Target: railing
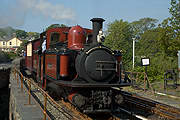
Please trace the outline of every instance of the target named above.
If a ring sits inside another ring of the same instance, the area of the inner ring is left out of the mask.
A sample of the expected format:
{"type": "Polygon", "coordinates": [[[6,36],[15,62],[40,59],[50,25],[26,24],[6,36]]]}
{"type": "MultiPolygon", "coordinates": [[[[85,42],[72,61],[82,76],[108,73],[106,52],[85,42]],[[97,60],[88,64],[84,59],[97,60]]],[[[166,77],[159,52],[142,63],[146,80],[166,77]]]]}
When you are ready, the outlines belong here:
{"type": "MultiPolygon", "coordinates": [[[[14,74],[16,81],[17,79],[17,81],[18,86],[20,83],[21,91],[22,93],[24,89],[23,87],[23,83],[27,81],[28,83],[28,87],[29,88],[25,89],[28,93],[28,105],[31,105],[31,88],[32,84],[42,92],[44,97],[44,105],[43,103],[44,108],[42,110],[41,106],[40,108],[43,112],[44,116],[43,120],[46,120],[48,117],[48,120],[50,120],[52,119],[48,116],[47,111],[47,97],[51,98],[47,93],[33,82],[31,82],[33,81],[23,76],[23,74],[15,68],[14,70],[14,74]],[[19,80],[20,77],[20,82],[19,80]]],[[[36,101],[35,99],[34,101],[36,101]]]]}
{"type": "Polygon", "coordinates": [[[21,92],[23,92],[24,88],[23,89],[23,84],[25,85],[27,89],[24,89],[27,91],[28,95],[28,105],[31,105],[31,98],[33,98],[33,99],[39,106],[42,111],[44,116],[43,120],[47,120],[45,119],[51,120],[50,114],[49,116],[48,113],[49,113],[48,110],[47,104],[49,101],[49,103],[54,105],[54,109],[55,109],[62,114],[67,118],[71,120],[73,119],[74,120],[84,119],[91,120],[88,116],[84,115],[80,115],[76,116],[69,112],[69,110],[65,110],[67,109],[63,107],[65,106],[62,106],[55,101],[50,97],[46,91],[45,91],[40,87],[39,87],[37,83],[36,83],[31,79],[27,78],[24,76],[23,75],[20,71],[15,68],[14,69],[14,74],[16,81],[17,79],[17,83],[21,88],[21,92]],[[42,101],[43,106],[42,106],[38,103],[34,97],[32,97],[33,93],[32,91],[33,87],[34,87],[43,94],[43,103],[42,101]],[[27,86],[25,84],[26,82],[27,86]],[[59,109],[60,107],[60,111],[59,109]]]}
{"type": "Polygon", "coordinates": [[[145,92],[146,90],[146,89],[150,87],[151,90],[154,94],[154,89],[152,87],[150,82],[149,81],[147,74],[144,72],[131,72],[127,71],[126,73],[125,71],[125,75],[128,75],[130,78],[132,82],[132,86],[137,86],[137,84],[139,88],[138,82],[139,83],[143,81],[143,85],[144,83],[143,88],[145,92]],[[141,76],[141,80],[140,78],[141,76]]]}

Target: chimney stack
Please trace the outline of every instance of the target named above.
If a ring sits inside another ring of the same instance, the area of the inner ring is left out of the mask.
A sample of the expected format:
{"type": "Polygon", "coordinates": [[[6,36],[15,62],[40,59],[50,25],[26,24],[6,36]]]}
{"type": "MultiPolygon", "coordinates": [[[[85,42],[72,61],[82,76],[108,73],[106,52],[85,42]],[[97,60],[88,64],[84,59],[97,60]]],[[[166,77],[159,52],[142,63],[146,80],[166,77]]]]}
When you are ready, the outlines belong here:
{"type": "Polygon", "coordinates": [[[98,35],[100,30],[102,30],[103,24],[103,23],[105,20],[101,18],[94,18],[89,21],[93,21],[92,22],[93,27],[92,25],[93,28],[93,35],[92,40],[93,38],[93,43],[96,44],[97,42],[97,35],[98,35]]]}

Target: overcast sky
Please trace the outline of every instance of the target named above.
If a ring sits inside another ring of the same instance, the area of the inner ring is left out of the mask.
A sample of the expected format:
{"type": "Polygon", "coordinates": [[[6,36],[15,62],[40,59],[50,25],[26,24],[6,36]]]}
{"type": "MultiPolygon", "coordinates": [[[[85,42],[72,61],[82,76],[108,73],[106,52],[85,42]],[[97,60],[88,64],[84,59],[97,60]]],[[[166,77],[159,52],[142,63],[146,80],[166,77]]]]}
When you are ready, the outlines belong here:
{"type": "Polygon", "coordinates": [[[94,17],[101,17],[105,19],[105,27],[107,27],[107,24],[116,20],[122,19],[131,22],[146,17],[157,18],[160,22],[169,16],[168,8],[170,7],[170,0],[0,0],[0,27],[11,26],[15,28],[23,29],[27,31],[41,32],[48,26],[52,24],[66,24],[70,26],[76,25],[78,24],[84,27],[91,28],[91,24],[90,19],[94,17]]]}

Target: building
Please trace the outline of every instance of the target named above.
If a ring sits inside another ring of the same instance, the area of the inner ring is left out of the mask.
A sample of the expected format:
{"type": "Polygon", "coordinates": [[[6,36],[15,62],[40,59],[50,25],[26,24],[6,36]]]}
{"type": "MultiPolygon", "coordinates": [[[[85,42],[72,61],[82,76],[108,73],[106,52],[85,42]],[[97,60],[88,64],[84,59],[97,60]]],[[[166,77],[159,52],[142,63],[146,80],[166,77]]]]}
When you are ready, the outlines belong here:
{"type": "Polygon", "coordinates": [[[16,51],[18,48],[18,46],[19,48],[22,42],[22,40],[18,39],[14,34],[13,36],[7,37],[8,36],[0,37],[0,50],[8,52],[11,51],[16,51]]]}

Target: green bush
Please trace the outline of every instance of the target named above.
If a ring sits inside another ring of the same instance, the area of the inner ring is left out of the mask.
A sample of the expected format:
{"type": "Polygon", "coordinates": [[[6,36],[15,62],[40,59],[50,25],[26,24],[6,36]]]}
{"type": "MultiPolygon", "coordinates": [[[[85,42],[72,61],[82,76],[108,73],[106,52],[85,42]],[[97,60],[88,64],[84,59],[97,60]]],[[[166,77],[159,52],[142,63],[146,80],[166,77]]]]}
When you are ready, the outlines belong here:
{"type": "Polygon", "coordinates": [[[12,60],[16,58],[17,57],[18,57],[16,53],[12,52],[6,52],[8,53],[4,53],[7,55],[8,59],[12,60]]]}

